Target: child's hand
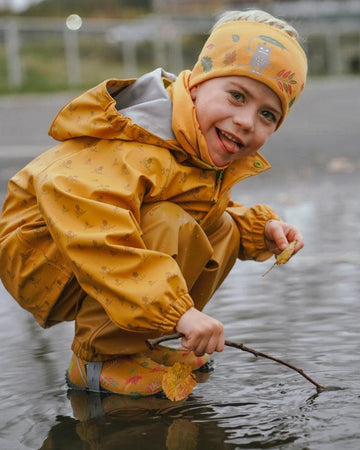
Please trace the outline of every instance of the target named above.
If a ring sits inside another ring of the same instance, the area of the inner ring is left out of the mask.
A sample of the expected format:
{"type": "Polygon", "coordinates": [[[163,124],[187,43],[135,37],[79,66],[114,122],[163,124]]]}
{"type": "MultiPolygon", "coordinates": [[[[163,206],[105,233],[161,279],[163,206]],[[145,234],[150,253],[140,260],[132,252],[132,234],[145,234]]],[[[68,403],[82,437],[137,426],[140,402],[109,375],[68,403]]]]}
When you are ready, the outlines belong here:
{"type": "Polygon", "coordinates": [[[304,246],[304,242],[302,234],[298,228],[288,223],[275,220],[271,220],[266,223],[264,232],[267,249],[277,255],[281,253],[289,244],[295,240],[297,241],[293,254],[295,254],[304,246]]]}
{"type": "Polygon", "coordinates": [[[199,311],[193,307],[192,307],[184,313],[179,320],[176,326],[176,331],[185,334],[181,341],[184,348],[194,351],[197,356],[201,356],[205,353],[211,354],[216,351],[223,351],[224,347],[224,329],[222,323],[211,317],[199,311]]]}

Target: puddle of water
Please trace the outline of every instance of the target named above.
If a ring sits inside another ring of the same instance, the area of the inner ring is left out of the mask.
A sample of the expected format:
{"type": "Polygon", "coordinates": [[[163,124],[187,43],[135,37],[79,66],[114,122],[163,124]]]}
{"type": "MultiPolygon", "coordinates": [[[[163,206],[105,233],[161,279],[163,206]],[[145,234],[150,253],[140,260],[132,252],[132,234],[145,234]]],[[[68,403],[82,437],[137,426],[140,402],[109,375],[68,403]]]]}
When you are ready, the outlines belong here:
{"type": "Polygon", "coordinates": [[[320,179],[294,182],[285,187],[264,184],[246,191],[248,203],[266,202],[275,206],[286,220],[298,223],[305,235],[306,248],[285,266],[276,267],[265,277],[261,276],[272,263],[238,263],[206,310],[225,324],[226,338],[281,358],[299,367],[318,382],[332,388],[321,392],[299,374],[274,362],[231,348],[215,356],[215,370],[205,382],[199,384],[190,398],[183,402],[173,403],[158,399],[130,399],[117,396],[101,397],[78,393],[68,394],[64,382],[64,375],[70,356],[69,345],[72,339],[72,324],[62,324],[49,330],[42,330],[10,298],[0,286],[0,328],[2,372],[0,380],[0,447],[6,449],[135,449],[301,449],[318,450],[339,448],[353,450],[360,447],[360,375],[359,342],[360,293],[359,278],[359,232],[360,206],[358,200],[359,182],[356,175],[320,179]]]}

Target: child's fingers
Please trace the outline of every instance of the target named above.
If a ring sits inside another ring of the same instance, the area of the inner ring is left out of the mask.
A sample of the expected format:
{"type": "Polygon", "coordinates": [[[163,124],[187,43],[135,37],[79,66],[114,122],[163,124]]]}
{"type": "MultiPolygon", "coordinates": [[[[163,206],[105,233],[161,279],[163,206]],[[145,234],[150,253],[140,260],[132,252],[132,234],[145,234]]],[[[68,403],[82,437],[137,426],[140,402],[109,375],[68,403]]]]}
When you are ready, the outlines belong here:
{"type": "Polygon", "coordinates": [[[194,352],[197,356],[201,356],[206,353],[211,354],[217,351],[223,351],[224,347],[224,337],[223,328],[221,324],[221,325],[212,332],[208,332],[196,334],[197,333],[192,333],[188,339],[185,335],[181,341],[183,347],[194,352]]]}
{"type": "Polygon", "coordinates": [[[224,340],[223,333],[215,333],[211,335],[210,340],[207,336],[202,339],[199,344],[195,350],[195,353],[199,356],[203,355],[204,353],[211,354],[215,352],[216,351],[222,351],[224,347],[224,340]]]}
{"type": "Polygon", "coordinates": [[[297,242],[294,250],[294,254],[296,253],[304,247],[304,239],[301,233],[299,232],[295,234],[294,240],[298,241],[297,242]]]}
{"type": "Polygon", "coordinates": [[[285,223],[275,220],[271,220],[266,223],[265,229],[265,237],[268,242],[268,249],[276,254],[279,251],[283,250],[288,244],[286,236],[284,227],[285,223]]]}
{"type": "Polygon", "coordinates": [[[267,244],[268,250],[272,251],[276,255],[282,252],[289,244],[295,240],[297,241],[293,254],[297,253],[304,245],[304,239],[301,232],[297,227],[285,222],[278,221],[274,220],[270,220],[266,225],[265,230],[265,236],[267,244]]]}
{"type": "Polygon", "coordinates": [[[208,340],[205,338],[203,338],[203,339],[199,341],[194,349],[194,354],[195,352],[196,356],[201,356],[207,353],[208,340]]]}
{"type": "Polygon", "coordinates": [[[193,350],[199,356],[205,353],[212,353],[215,351],[221,351],[223,347],[224,333],[223,324],[217,320],[191,307],[182,315],[177,324],[176,331],[183,333],[182,343],[183,347],[189,350],[193,350]]]}

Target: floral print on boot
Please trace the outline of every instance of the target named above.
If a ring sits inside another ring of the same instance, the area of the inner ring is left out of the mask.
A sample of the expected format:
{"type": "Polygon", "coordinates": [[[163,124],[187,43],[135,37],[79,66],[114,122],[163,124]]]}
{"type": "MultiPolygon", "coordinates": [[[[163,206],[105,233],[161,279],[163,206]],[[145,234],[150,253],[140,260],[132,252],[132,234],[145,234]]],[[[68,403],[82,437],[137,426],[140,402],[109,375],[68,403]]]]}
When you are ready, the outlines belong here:
{"type": "Polygon", "coordinates": [[[157,363],[143,354],[138,354],[120,357],[100,363],[95,363],[100,366],[98,382],[95,388],[89,383],[88,376],[89,366],[94,363],[87,363],[73,354],[66,376],[68,387],[75,389],[108,392],[136,397],[153,395],[162,391],[162,378],[167,369],[164,366],[157,363]]]}
{"type": "Polygon", "coordinates": [[[178,362],[188,365],[194,370],[198,370],[205,365],[210,361],[210,356],[206,354],[200,357],[195,355],[194,351],[190,351],[183,348],[179,348],[175,349],[167,346],[157,345],[153,350],[149,350],[143,353],[145,355],[157,363],[166,366],[171,366],[178,362]]]}

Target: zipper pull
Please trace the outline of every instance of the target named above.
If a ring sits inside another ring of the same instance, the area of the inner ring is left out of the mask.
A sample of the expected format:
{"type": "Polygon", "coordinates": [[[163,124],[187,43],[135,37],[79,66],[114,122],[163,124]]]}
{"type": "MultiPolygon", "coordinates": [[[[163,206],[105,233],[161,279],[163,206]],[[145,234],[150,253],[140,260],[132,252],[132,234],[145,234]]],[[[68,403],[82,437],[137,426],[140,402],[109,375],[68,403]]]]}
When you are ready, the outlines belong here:
{"type": "Polygon", "coordinates": [[[224,177],[224,169],[219,169],[216,173],[216,185],[218,185],[218,183],[222,181],[224,177]]]}
{"type": "Polygon", "coordinates": [[[218,199],[221,187],[221,181],[223,180],[224,174],[224,169],[221,169],[216,172],[215,188],[216,186],[215,194],[213,199],[211,202],[212,205],[215,205],[218,199]]]}

